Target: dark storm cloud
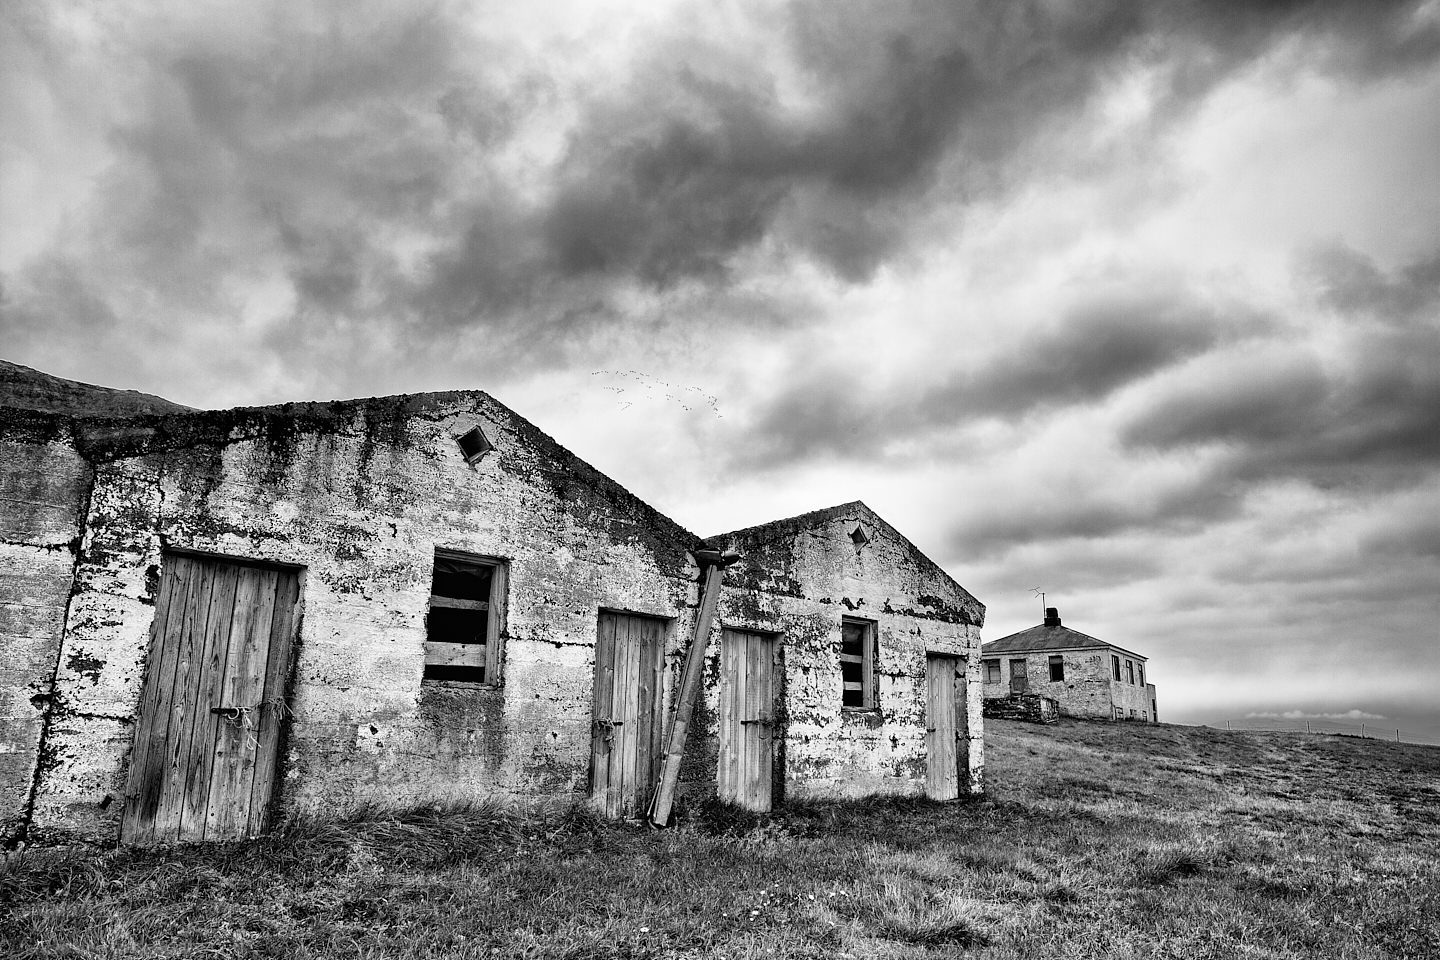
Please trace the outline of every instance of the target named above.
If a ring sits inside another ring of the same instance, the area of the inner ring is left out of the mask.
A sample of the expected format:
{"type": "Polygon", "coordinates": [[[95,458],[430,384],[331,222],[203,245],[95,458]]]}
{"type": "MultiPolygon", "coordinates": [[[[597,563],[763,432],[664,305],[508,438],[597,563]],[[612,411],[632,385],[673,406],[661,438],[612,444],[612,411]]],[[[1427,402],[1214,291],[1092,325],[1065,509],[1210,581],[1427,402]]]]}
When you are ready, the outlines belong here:
{"type": "MultiPolygon", "coordinates": [[[[1000,509],[970,512],[946,531],[944,542],[953,555],[972,561],[1001,557],[1018,546],[1041,543],[1057,544],[1067,540],[1098,542],[1131,532],[1153,535],[1178,535],[1196,531],[1208,524],[1235,516],[1242,505],[1241,491],[1198,478],[1177,488],[1145,496],[1134,496],[1125,491],[1076,485],[1061,492],[1043,481],[1030,490],[1015,490],[1000,509]]],[[[1083,571],[1084,563],[1067,553],[1065,562],[1082,569],[1069,575],[1076,583],[1089,582],[1094,576],[1083,571]]],[[[1151,569],[1152,558],[1138,559],[1133,573],[1138,576],[1151,569]]],[[[1069,465],[1057,463],[1057,472],[1069,465]]],[[[1035,481],[1034,471],[1027,479],[1035,481]]]]}
{"type": "MultiPolygon", "coordinates": [[[[1069,127],[1101,84],[1136,66],[1159,66],[1165,86],[1156,121],[1187,110],[1221,81],[1284,41],[1301,39],[1316,63],[1356,75],[1397,69],[1435,57],[1440,41],[1435,25],[1415,26],[1416,2],[1151,3],[1121,2],[1075,5],[1011,2],[795,3],[785,24],[796,65],[824,101],[817,110],[787,110],[771,84],[735,60],[700,66],[677,43],[613,100],[602,104],[577,131],[559,175],[559,193],[543,224],[560,272],[636,276],[655,285],[722,274],[733,255],[771,236],[853,280],[865,278],[909,239],[906,223],[923,217],[923,204],[986,195],[1035,171],[1023,148],[1069,127]]],[[[1070,131],[1066,155],[1084,150],[1084,133],[1070,131]]]]}
{"type": "Polygon", "coordinates": [[[1423,321],[1427,313],[1432,321],[1440,321],[1440,252],[1407,265],[1388,276],[1368,257],[1348,247],[1331,246],[1317,251],[1307,260],[1306,271],[1318,288],[1321,302],[1331,309],[1343,314],[1373,317],[1400,324],[1417,319],[1423,321]]]}
{"type": "MultiPolygon", "coordinates": [[[[16,62],[59,64],[53,84],[83,85],[111,75],[115,89],[98,91],[112,159],[55,243],[72,262],[87,264],[79,286],[101,296],[138,339],[161,339],[174,317],[225,319],[245,308],[245,291],[282,279],[292,328],[270,337],[300,354],[325,349],[331,332],[390,334],[420,351],[482,327],[496,371],[561,355],[576,335],[626,322],[612,303],[620,289],[666,290],[688,282],[724,288],[744,255],[763,250],[769,264],[813,259],[846,280],[859,281],[908,248],[932,211],[987,198],[1086,158],[1086,109],[1099,89],[1131,70],[1149,69],[1164,89],[1153,123],[1188,111],[1220,82],[1276,49],[1299,50],[1307,66],[1363,77],[1427,61],[1436,53],[1437,27],[1413,17],[1420,3],[1350,0],[1274,3],[1106,2],[1068,6],[1036,2],[841,2],[810,0],[712,37],[681,18],[664,38],[609,76],[587,78],[579,99],[553,111],[565,68],[486,37],[482,11],[444,2],[398,7],[345,3],[238,7],[223,16],[122,18],[99,25],[109,38],[92,73],[65,71],[77,46],[40,3],[28,7],[16,62]],[[569,143],[561,157],[520,173],[507,153],[539,115],[545,136],[566,123],[569,143]]],[[[921,422],[937,403],[989,403],[996,414],[1058,388],[1020,364],[981,387],[960,381],[919,400],[921,422]]],[[[49,253],[6,277],[5,327],[23,333],[58,298],[49,253]]],[[[1084,379],[1097,368],[1126,378],[1126,357],[1116,352],[1107,366],[1077,366],[1070,400],[1110,388],[1084,379]]],[[[48,316],[50,338],[86,335],[78,318],[48,316]]],[[[1145,343],[1135,343],[1134,373],[1152,368],[1145,343]]],[[[56,88],[52,102],[71,105],[87,98],[56,88]]]]}
{"type": "Polygon", "coordinates": [[[1133,448],[1171,449],[1220,443],[1230,450],[1229,470],[1240,478],[1299,476],[1324,484],[1342,482],[1362,473],[1374,481],[1409,482],[1420,472],[1440,466],[1440,268],[1440,257],[1424,257],[1387,275],[1360,254],[1338,249],[1325,252],[1309,265],[1321,300],[1345,321],[1345,350],[1328,364],[1298,351],[1277,360],[1272,353],[1236,358],[1234,368],[1173,387],[1121,430],[1122,441],[1133,448]]]}
{"type": "Polygon", "coordinates": [[[1049,330],[1016,343],[1009,352],[938,377],[921,370],[900,382],[875,388],[855,372],[863,367],[849,360],[837,368],[814,372],[809,357],[796,370],[809,372],[769,403],[753,429],[755,444],[740,454],[748,467],[771,467],[823,455],[874,457],[878,448],[933,430],[988,418],[1013,421],[1042,410],[1097,401],[1125,386],[1268,322],[1252,313],[1225,317],[1180,290],[1138,290],[1104,295],[1079,304],[1049,330]]]}

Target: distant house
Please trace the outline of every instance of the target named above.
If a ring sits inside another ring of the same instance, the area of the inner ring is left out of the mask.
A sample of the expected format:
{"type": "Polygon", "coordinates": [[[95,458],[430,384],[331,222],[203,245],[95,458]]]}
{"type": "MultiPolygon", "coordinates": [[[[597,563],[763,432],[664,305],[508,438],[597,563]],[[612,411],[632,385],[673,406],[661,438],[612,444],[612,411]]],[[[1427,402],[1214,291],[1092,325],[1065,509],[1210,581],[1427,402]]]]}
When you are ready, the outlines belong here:
{"type": "Polygon", "coordinates": [[[1027,693],[1051,697],[1058,702],[1062,715],[1102,719],[1131,719],[1158,723],[1156,687],[1146,681],[1146,657],[1062,625],[1057,608],[1047,608],[1044,623],[982,645],[983,690],[986,700],[1027,693]]]}

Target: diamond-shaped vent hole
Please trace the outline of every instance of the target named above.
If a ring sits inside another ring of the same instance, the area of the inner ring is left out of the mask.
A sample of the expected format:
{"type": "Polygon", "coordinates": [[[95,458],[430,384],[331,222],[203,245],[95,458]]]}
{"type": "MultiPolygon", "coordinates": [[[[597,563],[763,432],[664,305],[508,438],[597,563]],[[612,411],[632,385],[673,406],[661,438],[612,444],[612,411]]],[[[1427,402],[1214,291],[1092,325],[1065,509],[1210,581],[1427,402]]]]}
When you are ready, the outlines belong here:
{"type": "Polygon", "coordinates": [[[857,553],[870,541],[870,537],[867,535],[862,526],[857,525],[850,534],[851,539],[854,544],[857,553]]]}
{"type": "Polygon", "coordinates": [[[467,462],[473,464],[482,458],[485,454],[495,448],[477,425],[455,439],[456,440],[467,462]]]}

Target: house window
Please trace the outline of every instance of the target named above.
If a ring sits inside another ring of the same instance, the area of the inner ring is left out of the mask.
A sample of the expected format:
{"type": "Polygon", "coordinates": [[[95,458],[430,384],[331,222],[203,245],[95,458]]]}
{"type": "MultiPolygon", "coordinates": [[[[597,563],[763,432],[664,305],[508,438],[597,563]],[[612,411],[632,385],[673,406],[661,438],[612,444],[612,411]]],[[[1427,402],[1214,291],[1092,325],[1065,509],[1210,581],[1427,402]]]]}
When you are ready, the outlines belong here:
{"type": "Polygon", "coordinates": [[[1001,665],[999,660],[987,660],[983,661],[985,676],[984,683],[1001,683],[1001,665]]]}
{"type": "Polygon", "coordinates": [[[1134,685],[1136,680],[1135,673],[1135,666],[1133,661],[1126,660],[1126,666],[1128,681],[1127,681],[1130,685],[1134,685]]]}
{"type": "Polygon", "coordinates": [[[1139,685],[1145,686],[1144,665],[1142,662],[1137,665],[1139,680],[1139,685]]]}
{"type": "Polygon", "coordinates": [[[1117,682],[1121,680],[1121,672],[1120,659],[1118,656],[1112,655],[1113,679],[1117,682]]]}
{"type": "Polygon", "coordinates": [[[841,628],[841,642],[840,661],[843,687],[842,696],[842,707],[855,709],[871,709],[877,707],[875,691],[876,622],[850,618],[843,618],[841,628]]]}
{"type": "Polygon", "coordinates": [[[432,576],[432,586],[426,622],[424,678],[430,680],[499,684],[501,677],[506,568],[502,561],[436,549],[432,576]]]}
{"type": "Polygon", "coordinates": [[[1049,678],[1051,682],[1059,682],[1065,680],[1064,671],[1064,663],[1063,656],[1059,655],[1053,655],[1048,657],[1049,671],[1049,678]]]}

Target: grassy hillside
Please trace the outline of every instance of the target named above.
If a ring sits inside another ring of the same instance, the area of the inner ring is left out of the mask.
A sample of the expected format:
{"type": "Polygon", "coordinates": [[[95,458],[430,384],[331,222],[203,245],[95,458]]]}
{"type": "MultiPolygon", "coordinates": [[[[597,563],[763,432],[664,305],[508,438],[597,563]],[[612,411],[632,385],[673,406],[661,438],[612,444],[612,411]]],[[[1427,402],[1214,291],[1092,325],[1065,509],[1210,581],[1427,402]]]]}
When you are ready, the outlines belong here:
{"type": "Polygon", "coordinates": [[[131,390],[114,389],[56,377],[22,365],[0,360],[0,406],[68,414],[74,416],[123,417],[141,414],[161,414],[187,411],[191,408],[154,396],[131,390]]]}
{"type": "Polygon", "coordinates": [[[991,794],[985,800],[944,805],[910,799],[796,806],[769,818],[747,818],[717,808],[689,809],[683,826],[663,833],[606,824],[560,809],[523,816],[492,809],[380,815],[339,823],[293,824],[264,841],[163,852],[29,852],[12,856],[0,880],[0,955],[12,957],[743,957],[1325,957],[1329,958],[1440,957],[1440,749],[1344,738],[1066,722],[1049,729],[999,721],[988,724],[991,794]]]}

